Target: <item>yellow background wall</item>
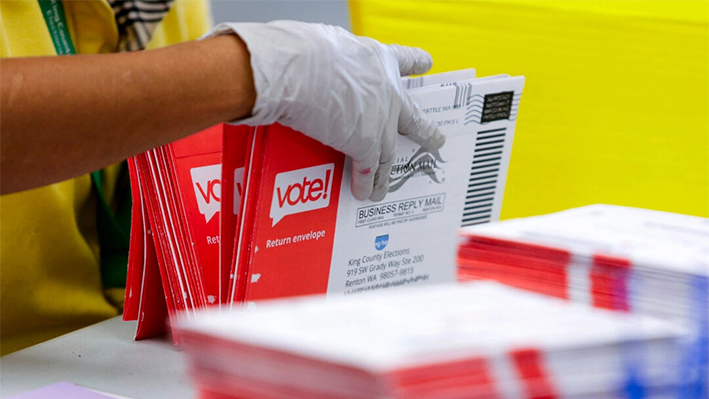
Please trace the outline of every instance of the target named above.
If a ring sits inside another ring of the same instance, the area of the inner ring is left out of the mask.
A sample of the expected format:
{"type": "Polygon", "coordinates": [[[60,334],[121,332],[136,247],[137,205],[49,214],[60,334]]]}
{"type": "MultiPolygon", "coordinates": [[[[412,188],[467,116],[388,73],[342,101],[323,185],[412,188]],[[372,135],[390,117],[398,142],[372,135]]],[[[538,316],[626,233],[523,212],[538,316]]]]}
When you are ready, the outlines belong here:
{"type": "Polygon", "coordinates": [[[595,203],[619,204],[709,217],[709,1],[363,1],[351,0],[350,5],[354,32],[386,42],[423,47],[434,56],[434,73],[475,66],[479,77],[501,73],[526,76],[502,214],[502,219],[540,214],[595,203]]]}

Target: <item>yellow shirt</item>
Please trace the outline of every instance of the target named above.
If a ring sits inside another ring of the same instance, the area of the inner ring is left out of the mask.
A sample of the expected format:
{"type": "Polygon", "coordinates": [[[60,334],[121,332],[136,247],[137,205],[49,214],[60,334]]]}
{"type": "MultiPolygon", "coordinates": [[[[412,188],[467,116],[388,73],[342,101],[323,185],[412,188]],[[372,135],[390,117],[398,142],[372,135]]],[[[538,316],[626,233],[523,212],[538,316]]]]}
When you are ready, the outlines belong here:
{"type": "MultiPolygon", "coordinates": [[[[105,298],[100,276],[98,239],[96,228],[96,200],[92,192],[90,177],[87,175],[48,186],[0,197],[0,351],[3,355],[116,315],[119,311],[105,298]]],[[[55,50],[37,0],[0,1],[0,57],[18,57],[56,55],[55,50]]],[[[108,53],[116,48],[118,33],[113,12],[105,0],[81,1],[63,1],[68,25],[77,53],[82,54],[108,53]]],[[[153,48],[195,39],[205,32],[211,25],[207,0],[177,0],[155,33],[148,47],[153,48]]],[[[108,173],[108,192],[111,188],[111,173],[108,173]]]]}

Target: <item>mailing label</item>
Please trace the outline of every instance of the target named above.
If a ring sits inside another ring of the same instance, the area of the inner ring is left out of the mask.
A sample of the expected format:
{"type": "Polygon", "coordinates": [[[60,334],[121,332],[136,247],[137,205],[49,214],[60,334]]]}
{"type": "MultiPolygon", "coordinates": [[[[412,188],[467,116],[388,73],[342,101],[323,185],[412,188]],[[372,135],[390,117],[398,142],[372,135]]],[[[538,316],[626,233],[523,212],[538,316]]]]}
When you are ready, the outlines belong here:
{"type": "MultiPolygon", "coordinates": [[[[513,136],[517,108],[524,78],[502,78],[436,88],[424,88],[410,94],[422,110],[436,110],[427,114],[446,136],[446,144],[438,151],[430,151],[402,136],[397,137],[397,155],[389,179],[390,188],[384,202],[356,201],[350,196],[350,175],[343,176],[328,286],[328,295],[349,295],[403,286],[448,282],[455,281],[455,257],[457,242],[457,229],[462,225],[484,223],[498,219],[513,136]]],[[[345,171],[352,166],[349,159],[345,171]]]]}

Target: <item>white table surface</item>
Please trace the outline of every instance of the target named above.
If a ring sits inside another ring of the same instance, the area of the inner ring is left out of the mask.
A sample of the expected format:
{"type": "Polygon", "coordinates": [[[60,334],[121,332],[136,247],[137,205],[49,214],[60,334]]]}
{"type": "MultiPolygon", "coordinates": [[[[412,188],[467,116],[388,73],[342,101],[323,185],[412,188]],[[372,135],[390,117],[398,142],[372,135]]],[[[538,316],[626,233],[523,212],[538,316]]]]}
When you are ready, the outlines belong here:
{"type": "Polygon", "coordinates": [[[165,338],[133,341],[136,322],[123,322],[119,316],[0,358],[0,397],[4,398],[19,393],[31,390],[57,382],[66,381],[98,390],[139,399],[168,398],[173,399],[194,398],[195,394],[186,373],[186,360],[173,344],[165,338]]]}

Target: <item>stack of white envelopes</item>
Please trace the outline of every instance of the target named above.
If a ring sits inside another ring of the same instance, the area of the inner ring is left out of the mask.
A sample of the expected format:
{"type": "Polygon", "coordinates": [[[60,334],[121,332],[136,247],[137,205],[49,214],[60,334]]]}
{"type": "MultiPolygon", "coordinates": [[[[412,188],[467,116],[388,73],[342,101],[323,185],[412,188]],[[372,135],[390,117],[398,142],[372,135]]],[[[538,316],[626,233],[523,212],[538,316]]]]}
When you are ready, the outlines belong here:
{"type": "Polygon", "coordinates": [[[691,332],[683,341],[680,371],[686,388],[680,398],[709,398],[708,384],[709,332],[709,219],[649,210],[607,205],[594,205],[553,214],[464,228],[458,255],[458,275],[460,280],[490,279],[516,287],[618,312],[646,315],[668,321],[691,332]]]}
{"type": "Polygon", "coordinates": [[[191,362],[191,370],[203,398],[309,398],[327,399],[384,398],[575,398],[675,397],[682,381],[678,371],[681,359],[679,347],[683,329],[661,320],[598,309],[522,291],[491,282],[480,282],[384,292],[358,297],[325,299],[321,296],[260,303],[256,309],[244,309],[232,312],[206,311],[193,320],[181,322],[177,327],[191,362]]]}

